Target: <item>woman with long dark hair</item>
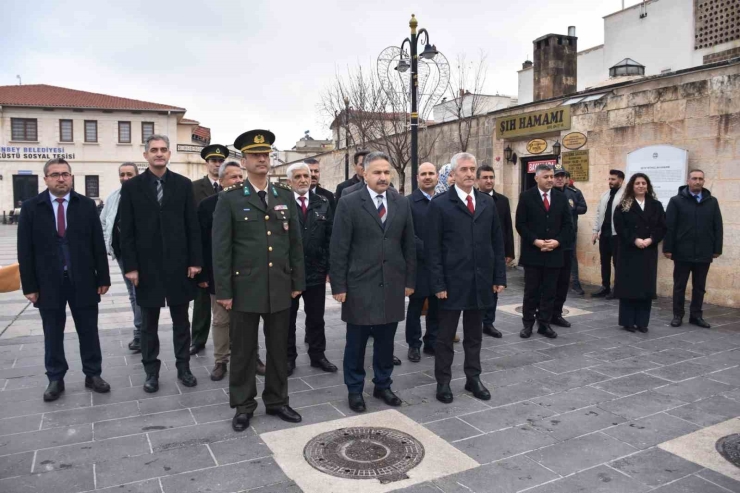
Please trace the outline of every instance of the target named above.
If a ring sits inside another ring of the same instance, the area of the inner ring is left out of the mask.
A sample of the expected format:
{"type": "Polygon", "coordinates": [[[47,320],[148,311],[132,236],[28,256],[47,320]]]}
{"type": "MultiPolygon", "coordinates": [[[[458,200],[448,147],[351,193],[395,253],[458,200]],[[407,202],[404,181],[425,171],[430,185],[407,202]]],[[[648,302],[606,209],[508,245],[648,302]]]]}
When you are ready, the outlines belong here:
{"type": "Polygon", "coordinates": [[[644,333],[648,331],[652,299],[656,293],[658,254],[658,245],[663,239],[667,230],[663,205],[655,196],[649,177],[643,173],[637,173],[631,176],[620,203],[615,205],[614,224],[620,243],[620,249],[617,264],[617,278],[615,284],[615,297],[620,300],[619,311],[619,324],[626,330],[632,332],[639,331],[644,333]]]}

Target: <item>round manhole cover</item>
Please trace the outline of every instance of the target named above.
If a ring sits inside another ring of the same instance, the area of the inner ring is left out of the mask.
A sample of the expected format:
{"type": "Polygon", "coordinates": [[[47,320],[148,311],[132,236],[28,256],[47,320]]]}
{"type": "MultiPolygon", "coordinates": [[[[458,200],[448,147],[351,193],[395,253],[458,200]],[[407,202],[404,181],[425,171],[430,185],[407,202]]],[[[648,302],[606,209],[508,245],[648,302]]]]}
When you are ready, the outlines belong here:
{"type": "Polygon", "coordinates": [[[382,484],[409,478],[405,473],[416,466],[423,460],[425,452],[423,445],[410,435],[393,429],[377,427],[350,427],[324,433],[312,439],[304,449],[304,457],[311,466],[324,473],[337,477],[352,479],[378,479],[382,484]]]}
{"type": "Polygon", "coordinates": [[[716,443],[716,449],[727,461],[740,468],[740,434],[733,434],[720,438],[716,443]]]}
{"type": "MultiPolygon", "coordinates": [[[[522,312],[523,314],[523,307],[521,306],[517,306],[515,309],[516,312],[521,314],[522,312]]],[[[569,310],[568,310],[565,308],[563,308],[562,313],[563,317],[564,316],[569,314],[569,310]]]]}

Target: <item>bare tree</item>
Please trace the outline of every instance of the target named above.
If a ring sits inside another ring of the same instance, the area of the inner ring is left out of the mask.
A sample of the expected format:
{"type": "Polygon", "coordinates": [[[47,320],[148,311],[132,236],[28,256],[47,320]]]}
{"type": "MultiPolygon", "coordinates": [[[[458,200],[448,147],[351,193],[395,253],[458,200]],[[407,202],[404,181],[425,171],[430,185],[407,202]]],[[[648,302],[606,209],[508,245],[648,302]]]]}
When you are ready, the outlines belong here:
{"type": "Polygon", "coordinates": [[[451,120],[456,120],[457,139],[459,147],[459,151],[464,152],[468,149],[474,121],[478,116],[486,111],[486,96],[483,94],[488,66],[485,53],[481,52],[478,60],[468,61],[464,54],[458,55],[456,70],[452,71],[450,82],[450,99],[445,104],[445,110],[444,121],[451,120]]]}

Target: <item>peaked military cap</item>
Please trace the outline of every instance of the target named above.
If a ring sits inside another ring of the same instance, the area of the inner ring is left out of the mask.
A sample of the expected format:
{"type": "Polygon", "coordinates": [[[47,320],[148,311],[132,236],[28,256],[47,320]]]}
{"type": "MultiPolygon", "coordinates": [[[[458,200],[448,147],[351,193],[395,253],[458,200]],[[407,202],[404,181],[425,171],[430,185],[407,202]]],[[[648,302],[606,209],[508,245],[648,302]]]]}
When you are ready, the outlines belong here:
{"type": "Polygon", "coordinates": [[[206,160],[213,158],[218,158],[227,159],[229,155],[229,151],[227,147],[223,145],[218,144],[215,144],[204,147],[201,152],[201,157],[206,160]]]}
{"type": "Polygon", "coordinates": [[[246,132],[237,137],[234,143],[234,147],[244,153],[266,153],[271,152],[273,144],[275,140],[275,136],[271,131],[258,129],[246,132]]]}
{"type": "Polygon", "coordinates": [[[562,164],[556,164],[553,169],[554,169],[554,175],[567,174],[567,172],[563,166],[562,164]]]}

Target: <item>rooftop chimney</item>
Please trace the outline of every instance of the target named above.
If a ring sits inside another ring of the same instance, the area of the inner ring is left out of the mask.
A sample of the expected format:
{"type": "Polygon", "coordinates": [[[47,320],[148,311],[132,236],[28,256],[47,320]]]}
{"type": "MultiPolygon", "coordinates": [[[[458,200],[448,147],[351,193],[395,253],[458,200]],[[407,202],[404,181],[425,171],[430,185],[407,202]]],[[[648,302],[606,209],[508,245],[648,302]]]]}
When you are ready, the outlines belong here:
{"type": "Polygon", "coordinates": [[[527,69],[532,67],[533,66],[533,62],[529,60],[526,60],[522,65],[522,69],[527,69]]]}
{"type": "Polygon", "coordinates": [[[563,96],[577,92],[577,39],[574,26],[568,28],[569,35],[548,34],[537,39],[533,42],[534,54],[534,101],[563,96]]]}

